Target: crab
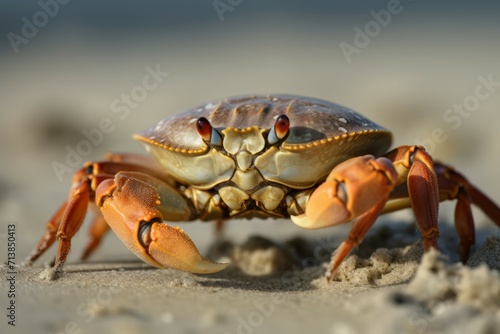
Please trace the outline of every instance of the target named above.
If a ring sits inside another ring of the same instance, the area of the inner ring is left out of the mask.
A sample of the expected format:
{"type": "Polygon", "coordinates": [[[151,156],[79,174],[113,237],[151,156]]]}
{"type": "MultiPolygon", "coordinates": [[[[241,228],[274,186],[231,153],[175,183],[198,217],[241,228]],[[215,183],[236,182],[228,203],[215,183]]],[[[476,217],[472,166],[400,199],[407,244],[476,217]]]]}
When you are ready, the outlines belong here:
{"type": "Polygon", "coordinates": [[[25,262],[30,265],[57,240],[59,245],[50,278],[59,278],[69,252],[72,239],[81,226],[90,202],[97,210],[89,230],[90,238],[81,258],[87,259],[100,243],[103,236],[110,228],[135,255],[152,266],[203,274],[219,272],[227,267],[228,263],[217,263],[203,257],[186,233],[178,227],[169,226],[166,222],[201,221],[222,221],[233,218],[290,218],[296,225],[308,229],[324,228],[353,221],[349,234],[333,254],[326,277],[330,278],[350,251],[361,242],[367,232],[381,214],[412,207],[423,241],[424,251],[437,247],[439,201],[456,200],[455,224],[460,240],[458,252],[464,262],[476,237],[470,204],[476,204],[495,224],[500,226],[500,208],[462,175],[447,165],[435,162],[422,146],[400,146],[387,152],[392,140],[390,132],[351,109],[320,99],[287,95],[236,97],[204,104],[176,114],[135,136],[154,157],[147,157],[136,154],[108,154],[103,161],[87,162],[74,176],[68,198],[50,219],[41,240],[25,262]]]}

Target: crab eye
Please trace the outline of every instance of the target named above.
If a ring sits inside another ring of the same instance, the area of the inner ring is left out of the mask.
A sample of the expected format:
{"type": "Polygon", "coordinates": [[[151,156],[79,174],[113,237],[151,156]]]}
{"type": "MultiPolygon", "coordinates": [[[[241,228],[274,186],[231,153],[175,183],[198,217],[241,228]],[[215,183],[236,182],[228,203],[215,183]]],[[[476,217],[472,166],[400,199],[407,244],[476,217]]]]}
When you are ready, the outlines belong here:
{"type": "Polygon", "coordinates": [[[214,128],[212,126],[206,118],[202,117],[200,118],[199,118],[196,124],[197,130],[201,137],[207,142],[213,145],[221,146],[222,144],[222,138],[218,131],[214,128]]]}
{"type": "Polygon", "coordinates": [[[268,135],[268,141],[270,144],[274,144],[278,142],[284,138],[288,134],[290,122],[288,117],[286,115],[282,114],[282,115],[278,116],[275,123],[274,127],[271,130],[268,135]]]}

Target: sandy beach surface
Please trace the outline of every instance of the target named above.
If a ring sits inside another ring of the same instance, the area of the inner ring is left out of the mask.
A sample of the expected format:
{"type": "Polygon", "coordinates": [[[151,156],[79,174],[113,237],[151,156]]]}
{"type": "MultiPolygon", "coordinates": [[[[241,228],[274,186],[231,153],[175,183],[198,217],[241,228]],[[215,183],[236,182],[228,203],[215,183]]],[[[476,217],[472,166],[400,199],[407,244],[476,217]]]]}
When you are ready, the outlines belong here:
{"type": "Polygon", "coordinates": [[[202,253],[212,259],[232,263],[226,271],[206,276],[153,268],[138,260],[111,232],[88,262],[78,260],[87,239],[88,221],[74,239],[63,277],[51,282],[42,278],[57,249],[53,247],[30,268],[19,266],[41,238],[48,219],[67,196],[72,174],[84,161],[100,159],[107,151],[144,153],[142,146],[130,137],[180,110],[218,98],[246,94],[284,93],[311,96],[333,101],[357,110],[394,133],[394,145],[421,144],[436,158],[455,167],[498,203],[500,199],[500,130],[500,82],[498,5],[490,2],[440,2],[439,6],[423,2],[403,2],[383,25],[375,18],[390,10],[387,1],[353,5],[312,1],[308,7],[297,2],[244,1],[221,14],[213,4],[150,4],[79,2],[60,4],[54,16],[46,14],[48,21],[22,43],[12,42],[9,32],[22,36],[25,23],[43,19],[41,5],[0,4],[0,35],[5,37],[0,47],[0,266],[1,333],[247,333],[396,333],[500,333],[500,229],[476,207],[473,211],[477,235],[470,259],[464,266],[458,262],[458,240],[453,224],[454,201],[441,204],[439,252],[423,253],[422,243],[410,209],[380,217],[361,245],[345,260],[329,285],[323,276],[331,254],[347,235],[350,224],[322,230],[302,230],[288,220],[239,220],[228,222],[222,235],[216,236],[214,224],[197,222],[179,225],[190,235],[202,253]],[[8,268],[10,236],[15,239],[14,268],[8,268]],[[102,133],[82,152],[89,133],[98,131],[102,133]],[[359,30],[374,29],[367,40],[357,35],[359,30]],[[346,57],[345,44],[358,48],[346,57]],[[9,308],[15,304],[13,321],[9,308]]]}
{"type": "MultiPolygon", "coordinates": [[[[318,255],[328,250],[330,239],[310,241],[295,239],[287,243],[278,244],[261,237],[255,237],[229,251],[225,256],[236,257],[234,265],[222,273],[204,276],[184,273],[173,270],[159,270],[137,261],[104,261],[68,264],[62,278],[56,281],[46,281],[41,278],[45,268],[15,268],[17,315],[15,329],[5,326],[9,332],[85,333],[89,332],[122,333],[140,333],[157,331],[171,333],[266,333],[279,332],[302,333],[311,330],[318,333],[498,333],[500,326],[500,237],[488,237],[466,265],[454,263],[438,252],[427,253],[422,260],[422,243],[417,241],[405,247],[379,248],[388,245],[387,238],[397,236],[408,239],[413,226],[404,225],[397,228],[383,227],[375,230],[366,241],[370,246],[360,247],[358,253],[374,251],[370,247],[378,247],[367,259],[353,254],[344,262],[331,283],[327,284],[324,276],[325,262],[316,261],[314,256],[303,251],[308,248],[318,255]]],[[[13,277],[4,266],[1,270],[2,277],[13,277]]],[[[221,243],[218,252],[229,247],[227,243],[221,243]]],[[[2,290],[8,290],[9,286],[2,278],[2,290]]]]}

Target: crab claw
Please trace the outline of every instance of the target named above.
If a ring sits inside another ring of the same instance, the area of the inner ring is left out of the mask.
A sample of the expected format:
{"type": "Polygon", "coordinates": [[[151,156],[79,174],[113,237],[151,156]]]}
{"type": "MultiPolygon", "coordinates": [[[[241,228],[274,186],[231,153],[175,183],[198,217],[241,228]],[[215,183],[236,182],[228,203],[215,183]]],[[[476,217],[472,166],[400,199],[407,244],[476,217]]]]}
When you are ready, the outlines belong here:
{"type": "Polygon", "coordinates": [[[162,184],[156,179],[151,179],[151,182],[145,182],[145,175],[141,174],[140,179],[133,174],[119,173],[114,180],[103,181],[96,190],[96,203],[100,208],[105,219],[113,230],[122,241],[134,254],[147,263],[159,268],[171,268],[189,272],[206,274],[220,271],[226,268],[229,264],[216,263],[202,257],[195,245],[183,230],[177,227],[172,227],[164,223],[161,211],[165,211],[165,206],[162,207],[161,199],[158,194],[167,194],[172,195],[168,185],[162,184]]]}
{"type": "Polygon", "coordinates": [[[375,159],[371,154],[350,159],[336,166],[324,182],[312,194],[308,201],[305,213],[299,216],[292,216],[292,221],[297,225],[304,228],[322,228],[347,222],[366,213],[375,205],[387,199],[397,180],[397,172],[391,162],[385,158],[375,159]]]}
{"type": "Polygon", "coordinates": [[[140,228],[139,242],[142,244],[147,254],[155,263],[151,264],[161,268],[169,267],[188,272],[203,274],[218,272],[226,268],[228,264],[216,263],[202,257],[194,244],[184,231],[178,227],[172,227],[163,223],[155,222],[142,224],[140,228]]]}

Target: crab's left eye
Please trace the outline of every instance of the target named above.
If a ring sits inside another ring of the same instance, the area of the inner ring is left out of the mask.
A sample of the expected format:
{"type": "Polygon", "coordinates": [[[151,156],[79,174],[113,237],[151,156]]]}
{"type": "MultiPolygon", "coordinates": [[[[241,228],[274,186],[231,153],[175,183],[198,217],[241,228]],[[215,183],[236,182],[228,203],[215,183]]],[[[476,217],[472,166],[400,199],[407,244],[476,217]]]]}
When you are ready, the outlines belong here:
{"type": "Polygon", "coordinates": [[[206,118],[202,117],[197,120],[196,127],[197,125],[197,130],[201,137],[207,142],[213,145],[220,146],[222,145],[222,137],[218,131],[214,128],[212,126],[206,118]]]}
{"type": "Polygon", "coordinates": [[[288,117],[283,114],[277,117],[274,127],[270,130],[270,131],[267,138],[270,144],[274,144],[285,138],[288,133],[289,129],[290,122],[288,117]]]}

